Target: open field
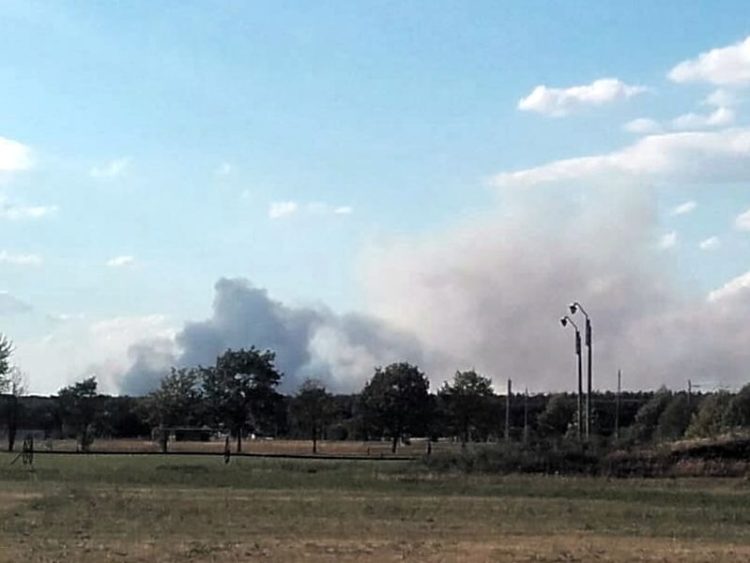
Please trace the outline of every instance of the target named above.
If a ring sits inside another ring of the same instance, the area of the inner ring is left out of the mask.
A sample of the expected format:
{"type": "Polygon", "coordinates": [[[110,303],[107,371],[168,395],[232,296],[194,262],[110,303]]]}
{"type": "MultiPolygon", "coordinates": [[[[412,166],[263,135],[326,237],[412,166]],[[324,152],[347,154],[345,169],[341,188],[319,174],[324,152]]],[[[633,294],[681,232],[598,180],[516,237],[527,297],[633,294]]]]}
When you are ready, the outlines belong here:
{"type": "Polygon", "coordinates": [[[220,458],[179,456],[37,456],[33,473],[6,454],[0,455],[0,561],[193,561],[299,560],[312,561],[348,560],[515,561],[750,561],[750,482],[738,479],[713,479],[614,480],[559,477],[434,474],[413,463],[345,462],[310,460],[236,459],[226,466],[220,458]]]}

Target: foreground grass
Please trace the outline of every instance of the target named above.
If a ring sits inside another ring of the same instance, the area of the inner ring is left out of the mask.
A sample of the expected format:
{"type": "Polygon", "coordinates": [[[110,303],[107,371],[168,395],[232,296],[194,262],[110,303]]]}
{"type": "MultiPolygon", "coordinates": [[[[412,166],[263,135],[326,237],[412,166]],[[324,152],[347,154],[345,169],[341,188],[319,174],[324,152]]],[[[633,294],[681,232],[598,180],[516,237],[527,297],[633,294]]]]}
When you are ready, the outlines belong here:
{"type": "Polygon", "coordinates": [[[138,561],[353,560],[488,560],[733,561],[750,559],[750,484],[742,480],[619,480],[526,476],[472,476],[428,473],[414,464],[391,462],[343,462],[236,459],[226,466],[220,458],[185,457],[37,456],[34,473],[0,454],[0,561],[138,561]]]}

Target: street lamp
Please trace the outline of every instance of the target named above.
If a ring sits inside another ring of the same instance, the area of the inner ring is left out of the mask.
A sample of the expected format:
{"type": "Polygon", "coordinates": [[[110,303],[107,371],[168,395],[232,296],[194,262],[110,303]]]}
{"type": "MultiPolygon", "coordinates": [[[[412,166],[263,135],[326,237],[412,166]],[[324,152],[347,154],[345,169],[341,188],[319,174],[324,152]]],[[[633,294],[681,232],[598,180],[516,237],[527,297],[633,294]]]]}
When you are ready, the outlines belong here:
{"type": "Polygon", "coordinates": [[[582,385],[582,369],[581,346],[581,341],[580,332],[577,325],[570,317],[566,315],[559,320],[564,328],[569,324],[575,329],[575,346],[577,358],[578,387],[577,406],[577,431],[579,442],[581,439],[583,418],[582,405],[582,396],[583,392],[582,385]]]}
{"type": "Polygon", "coordinates": [[[584,316],[586,324],[585,327],[585,342],[587,349],[587,378],[586,411],[586,418],[585,425],[586,439],[590,440],[591,422],[591,411],[592,405],[591,401],[592,383],[592,329],[590,317],[580,303],[574,302],[569,307],[571,314],[574,315],[579,309],[584,316]]]}

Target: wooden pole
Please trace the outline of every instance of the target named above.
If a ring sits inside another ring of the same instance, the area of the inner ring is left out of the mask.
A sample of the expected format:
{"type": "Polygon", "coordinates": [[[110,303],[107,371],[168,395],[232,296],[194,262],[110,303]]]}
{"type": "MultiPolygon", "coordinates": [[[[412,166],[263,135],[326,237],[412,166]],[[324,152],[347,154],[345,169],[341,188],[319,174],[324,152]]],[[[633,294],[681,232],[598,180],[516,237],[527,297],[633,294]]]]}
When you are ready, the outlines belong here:
{"type": "Polygon", "coordinates": [[[510,442],[510,412],[511,404],[512,384],[512,380],[508,378],[507,383],[506,405],[505,420],[505,438],[506,442],[510,442]]]}
{"type": "Polygon", "coordinates": [[[526,445],[528,441],[528,388],[526,388],[524,394],[524,418],[523,441],[526,445]]]}
{"type": "Polygon", "coordinates": [[[620,436],[619,420],[620,416],[620,406],[621,384],[621,370],[618,369],[617,388],[616,400],[615,421],[615,436],[616,440],[619,440],[620,436]]]}

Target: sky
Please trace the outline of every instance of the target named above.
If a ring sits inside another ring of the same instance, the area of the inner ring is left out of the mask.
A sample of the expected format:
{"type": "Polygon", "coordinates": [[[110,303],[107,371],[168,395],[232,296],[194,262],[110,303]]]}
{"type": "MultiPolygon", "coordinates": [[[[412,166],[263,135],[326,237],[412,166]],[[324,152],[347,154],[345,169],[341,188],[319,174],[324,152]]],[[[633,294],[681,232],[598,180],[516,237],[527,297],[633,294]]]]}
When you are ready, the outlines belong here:
{"type": "Polygon", "coordinates": [[[172,365],[208,365],[226,347],[273,347],[290,392],[306,377],[321,377],[334,391],[357,391],[376,366],[402,359],[420,364],[435,387],[458,369],[476,368],[502,386],[506,378],[536,391],[574,387],[573,335],[557,323],[570,301],[580,300],[595,324],[595,387],[611,389],[621,368],[627,387],[685,386],[688,378],[709,388],[737,388],[750,378],[750,123],[745,113],[750,95],[750,29],[745,2],[731,2],[447,2],[47,2],[0,0],[0,330],[15,342],[14,362],[27,374],[29,392],[47,394],[94,374],[104,392],[137,394],[151,390],[172,365]]]}

